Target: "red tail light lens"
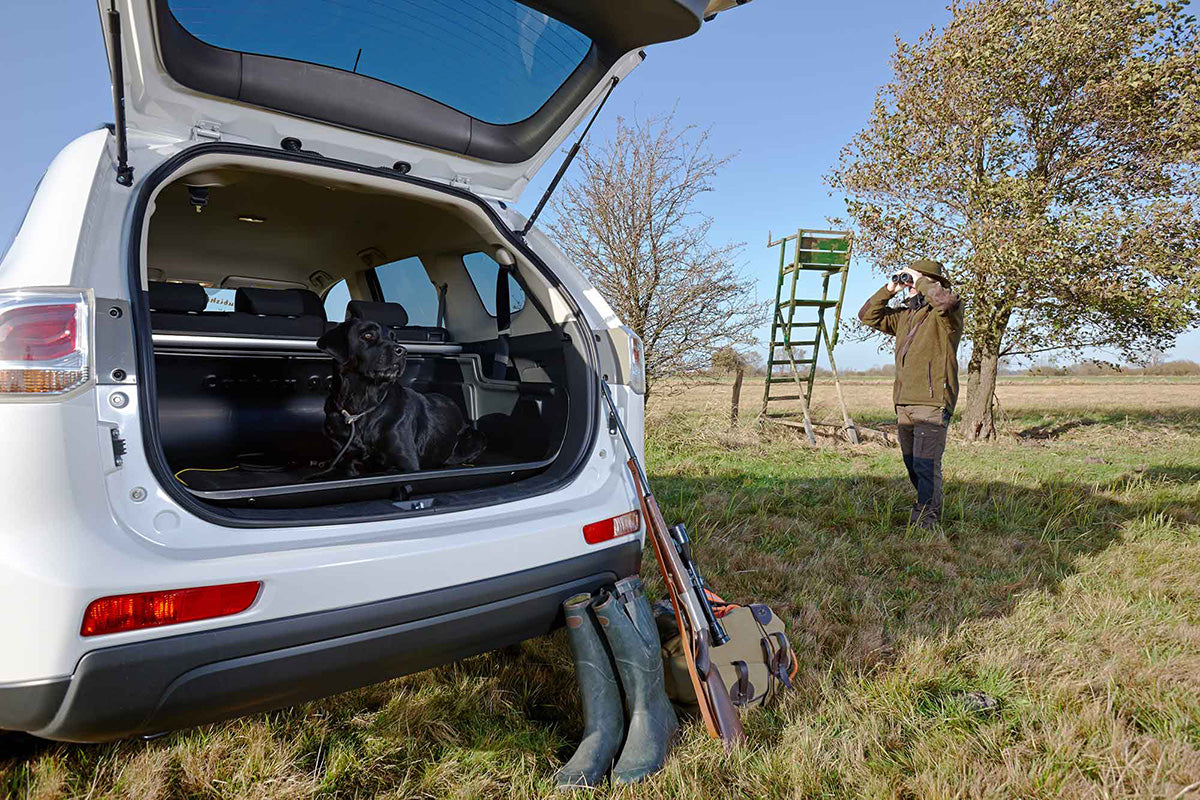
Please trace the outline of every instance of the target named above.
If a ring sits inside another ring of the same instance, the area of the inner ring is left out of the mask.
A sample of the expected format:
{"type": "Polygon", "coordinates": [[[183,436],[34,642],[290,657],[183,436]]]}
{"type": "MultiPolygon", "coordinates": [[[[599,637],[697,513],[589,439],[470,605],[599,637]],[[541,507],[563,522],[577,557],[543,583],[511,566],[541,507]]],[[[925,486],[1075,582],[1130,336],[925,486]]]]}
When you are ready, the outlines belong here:
{"type": "Polygon", "coordinates": [[[635,510],[616,517],[588,524],[583,527],[583,533],[586,543],[595,544],[610,540],[617,537],[637,532],[641,527],[640,512],[635,510]]]}
{"type": "Polygon", "coordinates": [[[77,327],[75,304],[53,305],[29,306],[10,309],[0,317],[0,360],[13,361],[46,361],[58,359],[70,354],[75,350],[77,327]]]}
{"type": "Polygon", "coordinates": [[[17,290],[0,292],[0,395],[54,395],[64,393],[87,383],[90,377],[89,322],[91,304],[86,293],[70,290],[17,290]]]}
{"type": "Polygon", "coordinates": [[[112,596],[98,599],[89,604],[85,612],[81,632],[81,636],[92,636],[227,616],[245,611],[255,601],[261,585],[259,581],[242,583],[112,596]]]}

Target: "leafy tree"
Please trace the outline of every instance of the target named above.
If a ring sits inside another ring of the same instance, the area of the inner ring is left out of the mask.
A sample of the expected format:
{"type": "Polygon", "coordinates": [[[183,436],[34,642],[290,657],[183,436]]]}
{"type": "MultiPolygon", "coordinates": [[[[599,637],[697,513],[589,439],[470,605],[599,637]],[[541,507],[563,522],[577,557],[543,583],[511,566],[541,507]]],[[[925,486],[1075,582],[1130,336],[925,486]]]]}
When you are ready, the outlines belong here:
{"type": "Polygon", "coordinates": [[[844,149],[827,182],[845,195],[859,250],[887,269],[921,256],[943,260],[966,305],[966,337],[971,343],[963,433],[970,439],[994,436],[994,380],[1000,358],[1060,350],[1075,357],[1091,345],[1115,349],[1128,360],[1170,345],[1179,333],[1200,321],[1200,158],[1200,35],[1185,3],[1148,0],[955,0],[943,31],[930,30],[911,44],[897,40],[890,81],[879,89],[869,122],[844,149]]]}
{"type": "Polygon", "coordinates": [[[763,363],[758,353],[751,351],[741,351],[731,346],[725,346],[714,352],[711,358],[711,367],[714,372],[729,374],[735,373],[739,368],[752,372],[763,363]]]}
{"type": "Polygon", "coordinates": [[[739,366],[743,366],[740,354],[732,347],[727,346],[719,349],[712,354],[711,361],[712,371],[728,374],[735,372],[739,366]]]}
{"type": "Polygon", "coordinates": [[[696,210],[698,197],[711,189],[711,180],[731,159],[709,153],[707,133],[692,126],[676,127],[672,115],[631,123],[619,118],[614,136],[599,146],[585,144],[577,156],[582,175],[562,188],[552,204],[556,218],[548,227],[566,254],[578,264],[621,319],[643,340],[648,392],[661,378],[707,369],[715,353],[725,347],[749,344],[765,310],[753,298],[754,283],[742,275],[735,263],[741,244],[714,245],[708,241],[712,220],[696,210]]]}

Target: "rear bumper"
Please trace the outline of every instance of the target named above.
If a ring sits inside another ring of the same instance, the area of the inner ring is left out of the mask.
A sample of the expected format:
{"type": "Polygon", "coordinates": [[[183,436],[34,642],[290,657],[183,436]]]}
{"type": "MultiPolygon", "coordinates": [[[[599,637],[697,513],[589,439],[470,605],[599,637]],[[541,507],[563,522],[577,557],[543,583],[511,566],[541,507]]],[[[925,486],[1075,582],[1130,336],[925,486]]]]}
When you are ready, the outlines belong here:
{"type": "Polygon", "coordinates": [[[642,545],[635,540],[573,559],[468,584],[351,607],[116,646],[84,654],[71,677],[53,681],[0,685],[0,726],[63,741],[95,742],[161,732],[282,707],[397,677],[548,633],[558,623],[560,602],[579,591],[590,591],[639,570],[642,545]]]}

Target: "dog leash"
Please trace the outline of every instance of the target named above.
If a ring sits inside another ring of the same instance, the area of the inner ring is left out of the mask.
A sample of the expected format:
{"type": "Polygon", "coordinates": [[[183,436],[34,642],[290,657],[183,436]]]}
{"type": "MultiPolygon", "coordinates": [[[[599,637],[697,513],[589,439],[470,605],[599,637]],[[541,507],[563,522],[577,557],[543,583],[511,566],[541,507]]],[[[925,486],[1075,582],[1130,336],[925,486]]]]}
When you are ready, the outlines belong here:
{"type": "Polygon", "coordinates": [[[366,415],[380,407],[389,393],[385,392],[382,399],[374,405],[356,414],[352,414],[343,408],[337,409],[350,428],[349,434],[345,443],[335,457],[324,470],[318,473],[313,477],[325,475],[332,471],[338,464],[347,451],[354,440],[356,433],[356,422],[366,415]]]}
{"type": "Polygon", "coordinates": [[[371,411],[378,407],[381,403],[373,407],[357,414],[350,414],[346,409],[339,409],[339,411],[343,416],[346,422],[351,426],[359,419],[371,411]]]}

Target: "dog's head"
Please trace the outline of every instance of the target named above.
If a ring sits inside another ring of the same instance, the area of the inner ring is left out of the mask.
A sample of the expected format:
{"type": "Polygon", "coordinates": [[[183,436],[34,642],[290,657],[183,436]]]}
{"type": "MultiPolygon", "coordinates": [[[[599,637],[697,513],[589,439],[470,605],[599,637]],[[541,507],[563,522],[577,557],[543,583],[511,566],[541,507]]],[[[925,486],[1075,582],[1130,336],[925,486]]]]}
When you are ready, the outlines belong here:
{"type": "Polygon", "coordinates": [[[375,322],[361,319],[349,319],[322,336],[317,343],[319,349],[331,355],[341,372],[354,372],[370,380],[389,381],[398,379],[404,371],[407,354],[406,349],[397,342],[392,332],[375,322]]]}

